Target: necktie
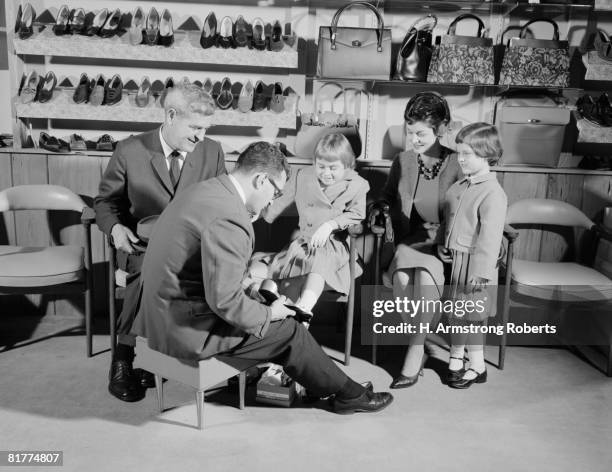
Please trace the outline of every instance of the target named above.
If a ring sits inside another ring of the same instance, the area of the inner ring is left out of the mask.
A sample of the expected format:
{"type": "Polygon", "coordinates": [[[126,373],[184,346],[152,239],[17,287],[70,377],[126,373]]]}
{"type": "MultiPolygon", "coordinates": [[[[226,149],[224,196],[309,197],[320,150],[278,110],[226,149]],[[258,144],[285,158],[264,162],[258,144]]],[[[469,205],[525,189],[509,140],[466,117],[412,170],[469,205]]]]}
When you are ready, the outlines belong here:
{"type": "Polygon", "coordinates": [[[181,170],[179,164],[180,153],[175,150],[170,154],[170,167],[169,171],[171,182],[175,190],[179,181],[181,170]]]}

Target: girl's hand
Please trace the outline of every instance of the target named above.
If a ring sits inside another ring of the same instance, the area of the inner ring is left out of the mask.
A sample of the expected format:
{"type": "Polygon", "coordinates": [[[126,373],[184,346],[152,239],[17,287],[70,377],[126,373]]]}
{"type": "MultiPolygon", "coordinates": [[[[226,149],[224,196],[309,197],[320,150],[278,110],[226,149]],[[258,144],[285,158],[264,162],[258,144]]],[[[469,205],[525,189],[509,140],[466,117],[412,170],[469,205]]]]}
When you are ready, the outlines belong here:
{"type": "Polygon", "coordinates": [[[437,248],[437,253],[440,260],[445,263],[451,263],[452,261],[452,254],[450,250],[442,245],[438,245],[437,248]]]}
{"type": "Polygon", "coordinates": [[[470,278],[469,283],[469,287],[471,288],[472,292],[475,292],[483,290],[487,287],[488,283],[488,279],[476,276],[474,276],[470,278]]]}
{"type": "Polygon", "coordinates": [[[333,230],[337,228],[335,222],[329,221],[322,224],[315,232],[312,236],[309,245],[309,249],[315,249],[323,246],[328,240],[333,230]]]}

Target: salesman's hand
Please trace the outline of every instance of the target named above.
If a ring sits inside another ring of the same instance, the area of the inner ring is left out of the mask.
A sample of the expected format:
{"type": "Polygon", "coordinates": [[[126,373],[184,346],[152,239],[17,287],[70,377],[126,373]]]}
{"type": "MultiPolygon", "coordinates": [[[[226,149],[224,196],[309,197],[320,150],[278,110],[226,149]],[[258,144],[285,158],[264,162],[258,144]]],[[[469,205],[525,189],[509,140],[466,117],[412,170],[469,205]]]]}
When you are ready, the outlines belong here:
{"type": "Polygon", "coordinates": [[[312,236],[309,244],[309,248],[313,249],[321,247],[327,242],[333,230],[337,228],[337,223],[329,221],[322,224],[315,232],[312,236]]]}
{"type": "Polygon", "coordinates": [[[289,316],[293,315],[295,313],[284,305],[287,300],[285,296],[281,295],[279,298],[270,305],[271,311],[271,321],[276,321],[284,319],[289,316]]]}
{"type": "Polygon", "coordinates": [[[135,244],[139,242],[139,239],[130,229],[123,225],[117,223],[112,227],[111,234],[112,241],[115,248],[126,252],[132,254],[134,251],[132,244],[135,244]]]}

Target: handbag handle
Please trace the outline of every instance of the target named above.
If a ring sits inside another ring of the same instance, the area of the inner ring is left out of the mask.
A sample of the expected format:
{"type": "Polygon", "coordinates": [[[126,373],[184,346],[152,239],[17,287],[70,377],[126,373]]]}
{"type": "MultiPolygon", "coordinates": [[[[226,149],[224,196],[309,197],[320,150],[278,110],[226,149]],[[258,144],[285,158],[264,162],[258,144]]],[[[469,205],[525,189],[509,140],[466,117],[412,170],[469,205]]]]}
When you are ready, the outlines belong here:
{"type": "MultiPolygon", "coordinates": [[[[341,92],[343,96],[344,102],[344,114],[347,106],[347,100],[344,87],[342,84],[335,82],[325,82],[318,90],[314,97],[314,113],[317,114],[320,112],[319,103],[320,94],[321,90],[330,85],[334,85],[341,89],[341,92]]],[[[332,99],[332,113],[334,110],[334,102],[332,99]]]]}
{"type": "Polygon", "coordinates": [[[538,18],[529,21],[522,27],[519,34],[519,38],[524,39],[527,31],[528,26],[534,23],[539,22],[546,22],[552,25],[554,30],[552,39],[555,41],[559,41],[559,31],[558,26],[556,22],[548,18],[538,18]]]}
{"type": "Polygon", "coordinates": [[[477,16],[473,14],[467,13],[459,16],[452,21],[448,28],[447,33],[449,35],[455,35],[456,26],[458,22],[467,19],[473,19],[477,21],[478,25],[478,30],[477,37],[482,37],[482,33],[485,26],[482,20],[477,16]]]}
{"type": "Polygon", "coordinates": [[[336,38],[339,20],[341,15],[344,11],[353,7],[354,6],[361,6],[366,8],[373,12],[376,15],[378,24],[377,29],[378,30],[377,51],[382,53],[382,44],[384,24],[383,18],[375,7],[370,3],[363,1],[356,1],[348,4],[337,10],[332,20],[331,29],[331,49],[336,50],[336,38]]]}

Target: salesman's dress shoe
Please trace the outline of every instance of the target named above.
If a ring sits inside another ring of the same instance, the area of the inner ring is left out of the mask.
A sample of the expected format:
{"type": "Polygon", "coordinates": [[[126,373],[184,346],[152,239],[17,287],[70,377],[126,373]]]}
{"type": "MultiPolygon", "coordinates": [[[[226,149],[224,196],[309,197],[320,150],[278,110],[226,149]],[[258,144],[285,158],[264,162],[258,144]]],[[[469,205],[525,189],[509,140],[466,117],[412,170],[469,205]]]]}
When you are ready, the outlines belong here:
{"type": "Polygon", "coordinates": [[[470,368],[464,373],[473,372],[477,375],[471,379],[467,379],[463,377],[453,382],[449,382],[448,384],[451,388],[460,389],[464,389],[469,388],[472,384],[477,383],[486,383],[487,379],[487,373],[486,368],[483,372],[479,373],[475,370],[470,368]]]}
{"type": "Polygon", "coordinates": [[[142,388],[152,388],[156,387],[155,382],[155,378],[154,374],[150,372],[143,369],[138,368],[133,370],[134,374],[137,378],[138,382],[142,388]]]}
{"type": "Polygon", "coordinates": [[[411,376],[406,376],[401,374],[392,381],[389,388],[394,389],[398,389],[407,388],[415,385],[418,381],[420,376],[423,376],[423,370],[421,369],[418,374],[411,376]]]}
{"type": "Polygon", "coordinates": [[[140,401],[145,395],[145,391],[140,384],[140,380],[136,375],[129,362],[122,360],[117,360],[112,362],[109,374],[109,382],[108,389],[111,394],[120,400],[128,402],[140,401]]]}
{"type": "Polygon", "coordinates": [[[351,414],[359,412],[377,412],[387,407],[393,400],[393,396],[387,392],[374,392],[366,389],[363,394],[356,398],[352,399],[347,399],[335,398],[333,402],[333,411],[338,414],[351,414]]]}

